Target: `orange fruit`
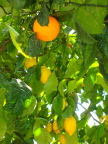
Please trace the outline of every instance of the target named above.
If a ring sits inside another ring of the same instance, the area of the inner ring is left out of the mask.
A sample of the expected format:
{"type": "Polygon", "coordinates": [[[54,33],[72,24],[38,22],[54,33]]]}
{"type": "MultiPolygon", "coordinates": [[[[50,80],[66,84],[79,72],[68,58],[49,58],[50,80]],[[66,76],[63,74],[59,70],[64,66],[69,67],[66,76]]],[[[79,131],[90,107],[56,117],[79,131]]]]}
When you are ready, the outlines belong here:
{"type": "Polygon", "coordinates": [[[72,135],[76,130],[76,121],[74,117],[72,116],[69,117],[64,120],[64,128],[66,132],[70,135],[72,135]]]}
{"type": "Polygon", "coordinates": [[[54,17],[50,16],[49,17],[49,22],[47,26],[42,26],[38,23],[38,19],[37,21],[36,19],[33,25],[33,31],[36,32],[36,35],[38,39],[45,41],[50,41],[55,39],[58,35],[60,30],[60,26],[59,23],[54,17]]]}
{"type": "Polygon", "coordinates": [[[36,59],[37,58],[30,58],[32,59],[28,58],[27,58],[25,62],[25,65],[26,69],[27,69],[37,64],[36,59]]]}

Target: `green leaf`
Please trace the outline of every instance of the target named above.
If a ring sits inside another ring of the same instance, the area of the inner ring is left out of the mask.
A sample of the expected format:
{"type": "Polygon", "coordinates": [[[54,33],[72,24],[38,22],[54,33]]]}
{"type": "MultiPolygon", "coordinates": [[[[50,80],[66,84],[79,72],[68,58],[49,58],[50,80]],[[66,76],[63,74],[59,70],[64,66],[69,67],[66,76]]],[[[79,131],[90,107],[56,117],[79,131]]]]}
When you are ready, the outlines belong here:
{"type": "Polygon", "coordinates": [[[11,92],[12,88],[12,87],[9,81],[1,74],[0,75],[0,87],[4,88],[10,92],[11,92]]]}
{"type": "Polygon", "coordinates": [[[27,55],[26,55],[21,48],[21,46],[22,44],[17,42],[17,37],[18,39],[19,34],[16,30],[6,23],[6,25],[9,31],[12,41],[14,45],[17,49],[24,57],[29,58],[31,57],[27,55]]]}
{"type": "Polygon", "coordinates": [[[2,117],[0,117],[0,142],[2,140],[4,135],[5,135],[7,126],[6,127],[6,122],[4,118],[2,117]]]}
{"type": "Polygon", "coordinates": [[[88,92],[92,90],[95,84],[95,80],[93,79],[95,79],[92,74],[90,75],[88,75],[84,80],[84,88],[85,92],[88,92]]]}
{"type": "Polygon", "coordinates": [[[63,100],[60,94],[58,94],[54,99],[53,98],[52,107],[56,115],[57,114],[59,117],[62,113],[63,100]]]}
{"type": "Polygon", "coordinates": [[[45,128],[40,128],[40,127],[36,129],[34,135],[34,137],[37,143],[40,144],[49,144],[52,140],[52,138],[50,134],[45,128]]]}
{"type": "Polygon", "coordinates": [[[79,121],[78,122],[78,129],[81,129],[85,127],[88,121],[88,119],[84,118],[86,119],[83,119],[79,121]]]}
{"type": "Polygon", "coordinates": [[[96,140],[97,140],[101,139],[99,138],[102,137],[104,133],[104,130],[105,124],[103,123],[99,125],[96,131],[96,140]]]}
{"type": "Polygon", "coordinates": [[[78,144],[78,138],[76,132],[73,132],[75,133],[71,136],[70,137],[67,133],[65,134],[66,144],[78,144]]]}
{"type": "Polygon", "coordinates": [[[30,57],[35,57],[40,55],[43,51],[42,50],[42,45],[39,39],[37,39],[35,34],[31,36],[30,35],[29,42],[28,55],[32,56],[30,57]]]}
{"type": "MultiPolygon", "coordinates": [[[[70,20],[69,19],[73,17],[74,11],[75,10],[70,10],[68,11],[58,11],[51,15],[54,16],[58,21],[63,22],[70,20]]],[[[72,9],[72,7],[70,8],[72,9]]]]}
{"type": "Polygon", "coordinates": [[[45,84],[44,88],[46,95],[48,95],[57,89],[58,83],[57,77],[56,76],[54,72],[52,72],[48,79],[47,83],[45,84]]]}
{"type": "Polygon", "coordinates": [[[69,97],[67,99],[68,105],[72,107],[72,113],[75,111],[76,107],[75,100],[74,102],[73,98],[69,97]]]}
{"type": "Polygon", "coordinates": [[[66,84],[66,81],[62,80],[59,84],[58,89],[61,95],[64,97],[64,92],[66,84]]]}
{"type": "Polygon", "coordinates": [[[27,140],[33,136],[33,127],[30,127],[30,128],[27,132],[24,138],[26,140],[27,140]]]}
{"type": "Polygon", "coordinates": [[[26,100],[30,98],[32,95],[30,87],[24,83],[24,82],[19,79],[13,79],[11,83],[12,85],[12,92],[10,93],[6,93],[6,102],[5,109],[15,115],[21,115],[23,111],[26,107],[25,104],[26,100]]]}
{"type": "Polygon", "coordinates": [[[75,19],[75,25],[77,33],[78,38],[82,40],[84,42],[88,44],[94,43],[95,41],[95,39],[86,31],[84,27],[82,27],[75,19]]]}
{"type": "Polygon", "coordinates": [[[5,97],[6,89],[2,88],[0,88],[0,103],[3,107],[5,97]]]}
{"type": "Polygon", "coordinates": [[[37,103],[36,99],[33,95],[31,98],[31,101],[29,105],[23,112],[22,117],[29,115],[34,111],[37,103]]]}
{"type": "Polygon", "coordinates": [[[96,76],[97,82],[96,83],[101,85],[106,92],[108,93],[108,86],[105,81],[103,77],[99,72],[96,76]]]}
{"type": "Polygon", "coordinates": [[[105,28],[103,31],[103,33],[99,35],[96,35],[96,37],[98,40],[98,47],[101,53],[103,53],[108,59],[108,28],[105,28]],[[98,37],[99,37],[99,38],[98,39],[98,37]]]}
{"type": "Polygon", "coordinates": [[[45,104],[41,106],[41,110],[39,111],[38,116],[39,117],[47,118],[48,114],[48,111],[47,104],[45,104]]]}
{"type": "Polygon", "coordinates": [[[39,24],[42,26],[47,26],[49,22],[49,17],[48,19],[49,15],[49,12],[45,4],[46,3],[43,3],[42,8],[39,14],[37,19],[38,19],[39,24]]]}
{"type": "Polygon", "coordinates": [[[74,77],[75,76],[75,72],[79,71],[80,67],[81,67],[82,61],[81,59],[73,59],[75,58],[71,59],[67,66],[67,71],[65,75],[65,79],[66,78],[74,77]]]}
{"type": "Polygon", "coordinates": [[[102,28],[101,27],[103,23],[102,22],[100,27],[100,23],[96,20],[95,16],[84,8],[83,7],[79,7],[75,15],[75,20],[80,26],[81,24],[81,28],[82,26],[88,33],[93,34],[97,34],[102,33],[102,28]]]}
{"type": "Polygon", "coordinates": [[[4,113],[2,104],[0,104],[0,142],[2,140],[4,135],[5,135],[7,126],[6,127],[6,122],[4,118],[4,113]]]}
{"type": "Polygon", "coordinates": [[[55,3],[58,5],[62,5],[65,1],[66,0],[61,0],[57,1],[59,0],[54,0],[54,4],[55,3]]]}
{"type": "Polygon", "coordinates": [[[26,2],[26,0],[20,0],[22,1],[18,0],[7,0],[13,8],[18,9],[19,10],[23,8],[26,2]]]}
{"type": "Polygon", "coordinates": [[[43,84],[41,82],[37,80],[35,76],[33,75],[30,81],[30,87],[31,87],[34,94],[40,94],[44,89],[43,84]]]}
{"type": "Polygon", "coordinates": [[[68,82],[68,92],[73,92],[77,87],[83,83],[83,78],[78,81],[74,80],[68,82]]]}
{"type": "Polygon", "coordinates": [[[69,106],[71,105],[67,106],[62,114],[63,119],[64,118],[67,118],[71,116],[73,112],[73,110],[71,106],[69,106]]]}

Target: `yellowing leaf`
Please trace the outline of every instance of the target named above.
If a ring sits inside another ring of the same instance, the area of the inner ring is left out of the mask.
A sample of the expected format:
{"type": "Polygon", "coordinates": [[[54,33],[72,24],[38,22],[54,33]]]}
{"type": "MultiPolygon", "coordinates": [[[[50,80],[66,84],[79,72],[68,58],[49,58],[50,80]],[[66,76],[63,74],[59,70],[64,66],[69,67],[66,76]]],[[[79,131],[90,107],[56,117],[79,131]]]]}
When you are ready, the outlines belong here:
{"type": "Polygon", "coordinates": [[[10,26],[11,25],[6,24],[6,25],[8,28],[12,41],[14,45],[17,49],[23,56],[27,58],[31,58],[31,57],[25,54],[21,48],[21,46],[22,44],[17,42],[16,38],[17,39],[19,35],[19,34],[15,29],[10,26]]]}
{"type": "Polygon", "coordinates": [[[99,72],[96,76],[97,80],[97,84],[99,84],[103,87],[106,92],[108,92],[108,86],[105,82],[105,81],[103,77],[99,72]]]}

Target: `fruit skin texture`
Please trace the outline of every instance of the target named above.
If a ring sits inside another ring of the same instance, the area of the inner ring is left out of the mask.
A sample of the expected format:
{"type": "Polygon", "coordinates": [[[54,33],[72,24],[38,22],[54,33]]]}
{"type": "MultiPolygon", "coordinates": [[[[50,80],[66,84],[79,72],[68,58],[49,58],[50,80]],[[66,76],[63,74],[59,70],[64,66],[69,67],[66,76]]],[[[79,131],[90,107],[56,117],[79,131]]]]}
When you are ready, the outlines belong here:
{"type": "Polygon", "coordinates": [[[35,58],[29,59],[30,58],[26,59],[25,64],[26,69],[28,69],[33,66],[37,64],[37,63],[35,58]]]}
{"type": "Polygon", "coordinates": [[[66,144],[65,135],[63,134],[61,134],[59,138],[61,144],[66,144]]]}
{"type": "Polygon", "coordinates": [[[53,123],[53,130],[56,134],[60,133],[60,131],[58,127],[57,120],[54,120],[53,123]]]}
{"type": "Polygon", "coordinates": [[[76,130],[76,121],[74,117],[72,116],[69,117],[64,120],[64,128],[67,133],[71,136],[76,130]]]}
{"type": "Polygon", "coordinates": [[[58,36],[60,29],[60,24],[59,23],[54,17],[50,16],[49,17],[49,21],[48,26],[41,26],[38,22],[38,20],[35,21],[33,25],[33,31],[36,32],[37,38],[44,41],[50,41],[54,39],[58,36]]]}
{"type": "Polygon", "coordinates": [[[41,75],[40,80],[43,84],[47,84],[46,83],[51,73],[51,71],[45,66],[41,66],[41,75]]]}
{"type": "Polygon", "coordinates": [[[49,133],[52,131],[52,123],[47,123],[46,128],[49,133]]]}

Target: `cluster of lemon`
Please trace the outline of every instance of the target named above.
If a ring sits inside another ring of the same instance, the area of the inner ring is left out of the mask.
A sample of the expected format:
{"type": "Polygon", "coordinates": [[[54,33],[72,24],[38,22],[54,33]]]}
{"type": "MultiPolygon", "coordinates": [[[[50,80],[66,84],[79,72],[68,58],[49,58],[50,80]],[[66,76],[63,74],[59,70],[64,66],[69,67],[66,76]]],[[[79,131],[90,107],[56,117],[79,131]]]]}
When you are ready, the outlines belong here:
{"type": "MultiPolygon", "coordinates": [[[[66,132],[71,136],[76,130],[76,121],[74,117],[72,116],[69,117],[65,119],[64,120],[63,124],[63,128],[65,131],[66,132]]],[[[54,120],[53,123],[49,122],[48,124],[47,122],[46,128],[49,133],[53,131],[57,134],[59,134],[60,133],[62,129],[59,129],[58,126],[57,120],[54,120]]],[[[59,135],[59,139],[61,143],[62,144],[66,144],[65,135],[66,134],[61,134],[59,135]]]]}
{"type": "MultiPolygon", "coordinates": [[[[41,75],[40,80],[43,84],[47,84],[46,83],[51,73],[51,71],[45,66],[41,66],[41,75]]],[[[30,69],[29,68],[34,66],[37,65],[36,58],[34,58],[28,59],[30,58],[26,59],[25,64],[26,69],[30,69]]]]}

